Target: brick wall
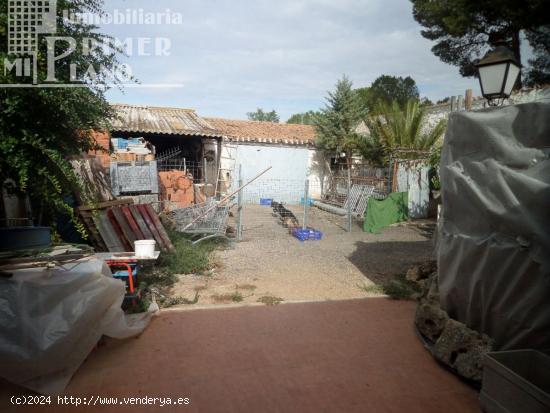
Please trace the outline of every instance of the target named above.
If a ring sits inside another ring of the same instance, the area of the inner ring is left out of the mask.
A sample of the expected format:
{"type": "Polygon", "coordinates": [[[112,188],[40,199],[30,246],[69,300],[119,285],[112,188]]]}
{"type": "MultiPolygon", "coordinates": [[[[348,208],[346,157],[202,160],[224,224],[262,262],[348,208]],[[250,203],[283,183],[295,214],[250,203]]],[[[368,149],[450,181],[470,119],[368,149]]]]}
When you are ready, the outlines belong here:
{"type": "Polygon", "coordinates": [[[109,132],[105,131],[92,131],[93,138],[101,148],[102,148],[106,151],[97,150],[99,151],[90,151],[90,155],[97,157],[100,160],[103,167],[108,168],[110,164],[110,140],[111,138],[109,132]]]}

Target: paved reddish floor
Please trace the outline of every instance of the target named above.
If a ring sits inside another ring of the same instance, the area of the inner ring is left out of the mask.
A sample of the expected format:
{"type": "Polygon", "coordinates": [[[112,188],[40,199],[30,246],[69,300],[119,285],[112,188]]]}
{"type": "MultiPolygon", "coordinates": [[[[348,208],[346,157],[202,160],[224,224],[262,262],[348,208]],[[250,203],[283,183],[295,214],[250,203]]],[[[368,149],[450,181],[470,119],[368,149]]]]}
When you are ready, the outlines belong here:
{"type": "MultiPolygon", "coordinates": [[[[162,313],[140,338],[122,342],[112,342],[94,352],[74,377],[65,394],[90,398],[94,396],[190,398],[191,405],[174,407],[129,406],[78,408],[79,411],[106,412],[132,412],[153,411],[176,412],[391,412],[430,413],[479,412],[477,394],[451,374],[437,365],[416,337],[412,327],[415,303],[390,301],[386,299],[368,299],[364,300],[281,305],[274,307],[249,307],[162,313]]],[[[5,385],[1,392],[0,411],[22,411],[7,406],[7,395],[21,390],[5,385]]],[[[77,410],[53,406],[39,411],[61,412],[77,410]]]]}

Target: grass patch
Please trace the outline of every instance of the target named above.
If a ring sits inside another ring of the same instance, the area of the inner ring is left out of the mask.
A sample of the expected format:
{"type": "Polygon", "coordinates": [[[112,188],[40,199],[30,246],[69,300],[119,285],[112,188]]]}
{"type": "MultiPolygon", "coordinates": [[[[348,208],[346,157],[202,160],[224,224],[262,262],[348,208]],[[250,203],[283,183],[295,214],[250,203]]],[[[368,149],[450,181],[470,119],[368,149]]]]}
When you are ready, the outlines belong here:
{"type": "Polygon", "coordinates": [[[212,266],[210,254],[215,250],[226,246],[226,242],[218,240],[208,240],[197,245],[193,245],[190,239],[183,234],[166,229],[175,248],[175,252],[163,252],[155,264],[150,266],[143,267],[140,272],[140,286],[142,292],[146,292],[150,295],[152,289],[157,291],[158,303],[163,308],[179,305],[187,304],[189,305],[198,303],[199,297],[199,292],[207,289],[195,288],[195,296],[192,300],[182,297],[170,297],[169,289],[178,282],[178,275],[189,274],[205,274],[212,266]]]}
{"type": "Polygon", "coordinates": [[[359,289],[367,293],[372,294],[377,294],[379,295],[386,294],[384,290],[384,285],[375,284],[373,285],[358,285],[359,289]]]}
{"type": "Polygon", "coordinates": [[[257,302],[262,303],[269,306],[273,306],[278,305],[284,301],[282,298],[273,296],[271,295],[261,296],[257,301],[257,302]]]}
{"type": "Polygon", "coordinates": [[[226,294],[216,294],[211,296],[212,300],[218,303],[222,303],[235,302],[235,303],[242,302],[244,299],[243,295],[240,292],[236,291],[235,292],[226,294]]]}
{"type": "Polygon", "coordinates": [[[399,300],[408,300],[412,299],[422,291],[419,285],[406,279],[406,275],[402,274],[383,284],[367,285],[358,286],[361,290],[371,294],[382,294],[386,295],[392,299],[399,300]]]}
{"type": "Polygon", "coordinates": [[[183,234],[172,231],[168,232],[176,251],[171,253],[163,253],[159,258],[157,265],[163,272],[173,274],[188,274],[195,273],[200,274],[209,269],[211,263],[210,254],[215,250],[225,246],[227,241],[214,239],[205,241],[195,245],[183,234]]]}

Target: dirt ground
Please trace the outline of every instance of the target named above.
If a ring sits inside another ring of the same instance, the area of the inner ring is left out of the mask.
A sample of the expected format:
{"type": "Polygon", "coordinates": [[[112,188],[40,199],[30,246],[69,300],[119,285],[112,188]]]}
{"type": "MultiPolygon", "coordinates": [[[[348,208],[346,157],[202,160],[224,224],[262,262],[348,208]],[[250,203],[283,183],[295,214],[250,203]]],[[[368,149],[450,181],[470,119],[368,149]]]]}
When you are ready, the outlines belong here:
{"type": "MultiPolygon", "coordinates": [[[[312,207],[309,216],[309,225],[323,232],[325,237],[320,241],[301,242],[289,234],[272,213],[271,208],[249,205],[244,208],[244,240],[225,250],[216,252],[212,258],[216,269],[207,275],[182,275],[172,291],[174,295],[192,298],[197,290],[200,296],[197,306],[257,303],[262,297],[279,298],[286,302],[338,300],[360,298],[375,295],[375,293],[365,291],[364,287],[385,281],[405,272],[410,266],[431,259],[433,255],[433,244],[432,237],[435,221],[418,221],[401,224],[384,229],[380,234],[370,234],[362,232],[361,223],[355,221],[352,233],[345,232],[345,218],[336,216],[312,207]]],[[[301,218],[301,207],[288,207],[301,218]]]]}

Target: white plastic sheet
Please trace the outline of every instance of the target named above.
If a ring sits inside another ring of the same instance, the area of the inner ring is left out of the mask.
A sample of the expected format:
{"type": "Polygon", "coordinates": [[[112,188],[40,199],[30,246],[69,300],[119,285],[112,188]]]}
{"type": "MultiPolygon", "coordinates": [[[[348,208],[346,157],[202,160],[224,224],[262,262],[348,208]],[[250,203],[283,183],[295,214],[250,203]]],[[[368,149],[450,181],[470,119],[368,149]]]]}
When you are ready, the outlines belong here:
{"type": "Polygon", "coordinates": [[[550,103],[528,103],[519,105],[473,112],[456,112],[451,115],[442,155],[441,173],[443,209],[439,227],[438,244],[439,279],[442,305],[451,317],[493,338],[498,349],[534,348],[539,349],[550,348],[550,159],[550,103]]]}
{"type": "Polygon", "coordinates": [[[13,277],[0,279],[0,376],[9,381],[43,394],[59,394],[65,389],[72,376],[90,353],[103,335],[119,339],[124,339],[140,334],[150,321],[152,312],[135,316],[126,316],[120,308],[125,294],[124,283],[114,279],[104,261],[95,258],[91,258],[67,265],[63,268],[47,269],[42,268],[13,271],[13,277]]]}

